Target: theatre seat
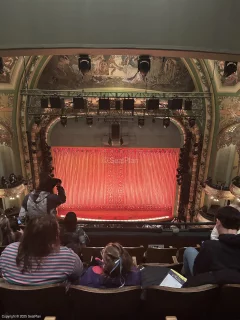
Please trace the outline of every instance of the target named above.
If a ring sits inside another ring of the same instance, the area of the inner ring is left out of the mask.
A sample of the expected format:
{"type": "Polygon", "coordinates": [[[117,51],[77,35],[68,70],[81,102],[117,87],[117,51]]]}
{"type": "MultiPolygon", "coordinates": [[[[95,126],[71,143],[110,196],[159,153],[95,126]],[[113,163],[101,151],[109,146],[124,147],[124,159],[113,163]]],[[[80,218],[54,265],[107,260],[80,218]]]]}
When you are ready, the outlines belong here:
{"type": "MultiPolygon", "coordinates": [[[[177,259],[178,262],[181,263],[183,262],[183,256],[185,251],[187,247],[181,247],[183,248],[179,248],[176,255],[177,259]]],[[[200,246],[195,246],[194,248],[199,251],[200,251],[200,246]]]]}
{"type": "Polygon", "coordinates": [[[232,320],[239,319],[240,319],[239,303],[240,291],[240,284],[226,284],[228,285],[224,285],[221,289],[221,298],[219,302],[220,307],[216,309],[218,309],[219,313],[223,314],[232,320]]]}
{"type": "Polygon", "coordinates": [[[103,249],[103,247],[84,247],[86,248],[82,248],[82,254],[83,262],[88,264],[89,263],[95,258],[102,258],[101,256],[101,252],[103,249]]]}
{"type": "Polygon", "coordinates": [[[138,265],[142,263],[143,259],[144,251],[145,253],[145,248],[142,246],[138,247],[124,247],[124,250],[125,248],[132,257],[133,257],[134,263],[138,265]]]}
{"type": "Polygon", "coordinates": [[[156,267],[154,266],[159,267],[164,267],[175,270],[176,272],[181,273],[183,267],[183,263],[166,263],[168,264],[164,263],[143,263],[142,266],[145,267],[151,266],[156,267]]]}
{"type": "Polygon", "coordinates": [[[13,285],[0,281],[0,299],[4,313],[12,314],[25,315],[41,315],[42,317],[47,316],[63,316],[67,314],[68,305],[65,293],[65,286],[57,284],[40,286],[21,286],[13,285]]]}
{"type": "Polygon", "coordinates": [[[119,319],[121,315],[124,320],[129,317],[131,319],[135,319],[135,317],[138,313],[140,305],[141,286],[126,287],[115,289],[98,289],[81,286],[70,286],[69,291],[69,295],[71,303],[72,303],[71,308],[76,319],[82,318],[82,315],[87,315],[89,319],[119,319]]]}
{"type": "Polygon", "coordinates": [[[149,263],[172,263],[174,262],[174,258],[172,257],[175,257],[177,252],[177,248],[148,248],[145,254],[146,262],[149,263]]]}
{"type": "Polygon", "coordinates": [[[190,288],[184,288],[178,289],[165,287],[153,286],[146,288],[146,299],[144,307],[144,314],[149,316],[147,317],[151,319],[155,316],[155,319],[161,319],[167,316],[171,315],[175,315],[179,319],[204,319],[204,316],[211,314],[213,306],[218,299],[219,294],[219,290],[218,286],[214,285],[205,285],[200,287],[190,288]]]}

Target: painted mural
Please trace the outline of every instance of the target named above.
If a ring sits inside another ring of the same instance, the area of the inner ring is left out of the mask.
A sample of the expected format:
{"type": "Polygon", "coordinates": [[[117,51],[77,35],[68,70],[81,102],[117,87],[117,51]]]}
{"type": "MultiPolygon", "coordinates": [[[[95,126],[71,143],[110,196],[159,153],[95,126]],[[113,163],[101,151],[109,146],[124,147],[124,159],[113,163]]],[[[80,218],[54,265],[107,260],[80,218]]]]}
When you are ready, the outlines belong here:
{"type": "Polygon", "coordinates": [[[223,77],[224,73],[224,67],[225,61],[217,61],[217,63],[218,71],[221,77],[222,85],[225,86],[234,86],[240,82],[240,63],[238,63],[238,65],[237,72],[233,74],[226,78],[223,77]]]}
{"type": "Polygon", "coordinates": [[[20,57],[3,57],[4,67],[4,73],[2,74],[0,74],[0,83],[9,83],[11,82],[11,78],[14,67],[19,58],[20,57]]]}
{"type": "Polygon", "coordinates": [[[39,89],[50,89],[54,90],[94,88],[126,88],[145,89],[161,91],[190,92],[194,90],[194,85],[191,77],[186,67],[180,58],[171,58],[164,60],[158,57],[153,57],[151,61],[151,70],[144,79],[138,71],[137,65],[138,63],[138,56],[132,56],[108,55],[110,56],[96,55],[98,56],[91,56],[92,70],[83,77],[78,68],[78,60],[77,56],[53,56],[45,68],[40,78],[38,85],[39,89]]]}

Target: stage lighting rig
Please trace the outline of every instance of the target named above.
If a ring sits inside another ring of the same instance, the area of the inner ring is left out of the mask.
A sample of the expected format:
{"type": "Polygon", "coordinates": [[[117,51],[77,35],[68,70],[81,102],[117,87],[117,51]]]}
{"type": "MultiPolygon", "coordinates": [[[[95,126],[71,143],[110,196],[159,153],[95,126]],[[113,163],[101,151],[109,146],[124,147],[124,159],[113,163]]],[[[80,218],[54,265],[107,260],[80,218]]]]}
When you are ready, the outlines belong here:
{"type": "Polygon", "coordinates": [[[87,125],[90,127],[92,127],[93,123],[93,117],[87,117],[86,120],[87,125]]]}
{"type": "Polygon", "coordinates": [[[163,126],[165,129],[169,127],[170,123],[170,118],[164,118],[163,121],[163,126]]]}
{"type": "Polygon", "coordinates": [[[91,70],[91,60],[89,56],[87,55],[79,55],[78,62],[79,72],[80,70],[83,75],[84,75],[91,70]]]}
{"type": "Polygon", "coordinates": [[[0,74],[3,74],[4,72],[4,64],[3,59],[4,58],[0,57],[0,74]]]}
{"type": "Polygon", "coordinates": [[[226,61],[224,65],[224,77],[228,78],[226,77],[228,77],[237,71],[238,62],[228,61],[226,61]]]}
{"type": "Polygon", "coordinates": [[[195,126],[196,122],[195,118],[189,118],[188,123],[189,123],[189,127],[192,128],[195,126]]]}
{"type": "Polygon", "coordinates": [[[138,70],[142,75],[143,76],[145,77],[150,70],[151,66],[151,64],[150,57],[146,55],[141,55],[143,56],[139,56],[138,63],[138,70]]]}
{"type": "Polygon", "coordinates": [[[61,116],[60,118],[60,122],[63,127],[66,127],[67,125],[67,116],[61,116]]]}

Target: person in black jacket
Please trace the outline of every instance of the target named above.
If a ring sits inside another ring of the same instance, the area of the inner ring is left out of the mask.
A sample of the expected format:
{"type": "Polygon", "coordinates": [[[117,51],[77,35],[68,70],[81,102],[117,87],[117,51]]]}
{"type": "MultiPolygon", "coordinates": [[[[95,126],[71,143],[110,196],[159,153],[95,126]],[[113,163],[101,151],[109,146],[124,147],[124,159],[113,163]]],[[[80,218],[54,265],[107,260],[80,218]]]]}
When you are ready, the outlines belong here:
{"type": "Polygon", "coordinates": [[[227,283],[240,283],[240,237],[237,233],[240,227],[240,213],[237,209],[230,206],[227,206],[219,209],[216,215],[216,227],[219,234],[219,240],[209,240],[204,242],[199,253],[193,248],[187,248],[184,253],[184,268],[185,274],[188,278],[186,286],[193,286],[214,283],[222,284],[227,283]]]}
{"type": "Polygon", "coordinates": [[[19,219],[23,224],[27,218],[40,214],[56,214],[56,208],[60,205],[66,202],[66,197],[64,188],[61,185],[61,180],[56,178],[52,178],[47,175],[43,174],[40,178],[39,187],[35,190],[30,193],[24,198],[20,211],[19,215],[19,219]],[[55,186],[58,194],[54,194],[54,190],[55,186]]]}

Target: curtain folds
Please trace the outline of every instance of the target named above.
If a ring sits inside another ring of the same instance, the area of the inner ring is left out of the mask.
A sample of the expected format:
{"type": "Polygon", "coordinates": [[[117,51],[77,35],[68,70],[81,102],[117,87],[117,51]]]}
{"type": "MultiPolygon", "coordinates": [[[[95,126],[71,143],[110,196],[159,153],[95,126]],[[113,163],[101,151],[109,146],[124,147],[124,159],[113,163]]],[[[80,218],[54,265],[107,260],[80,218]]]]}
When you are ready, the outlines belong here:
{"type": "Polygon", "coordinates": [[[159,211],[163,210],[172,213],[175,198],[176,184],[176,171],[178,163],[179,149],[169,149],[105,148],[85,148],[63,147],[52,147],[52,152],[55,170],[55,176],[62,179],[64,188],[66,189],[67,201],[62,207],[63,209],[82,210],[133,210],[159,211]]]}

